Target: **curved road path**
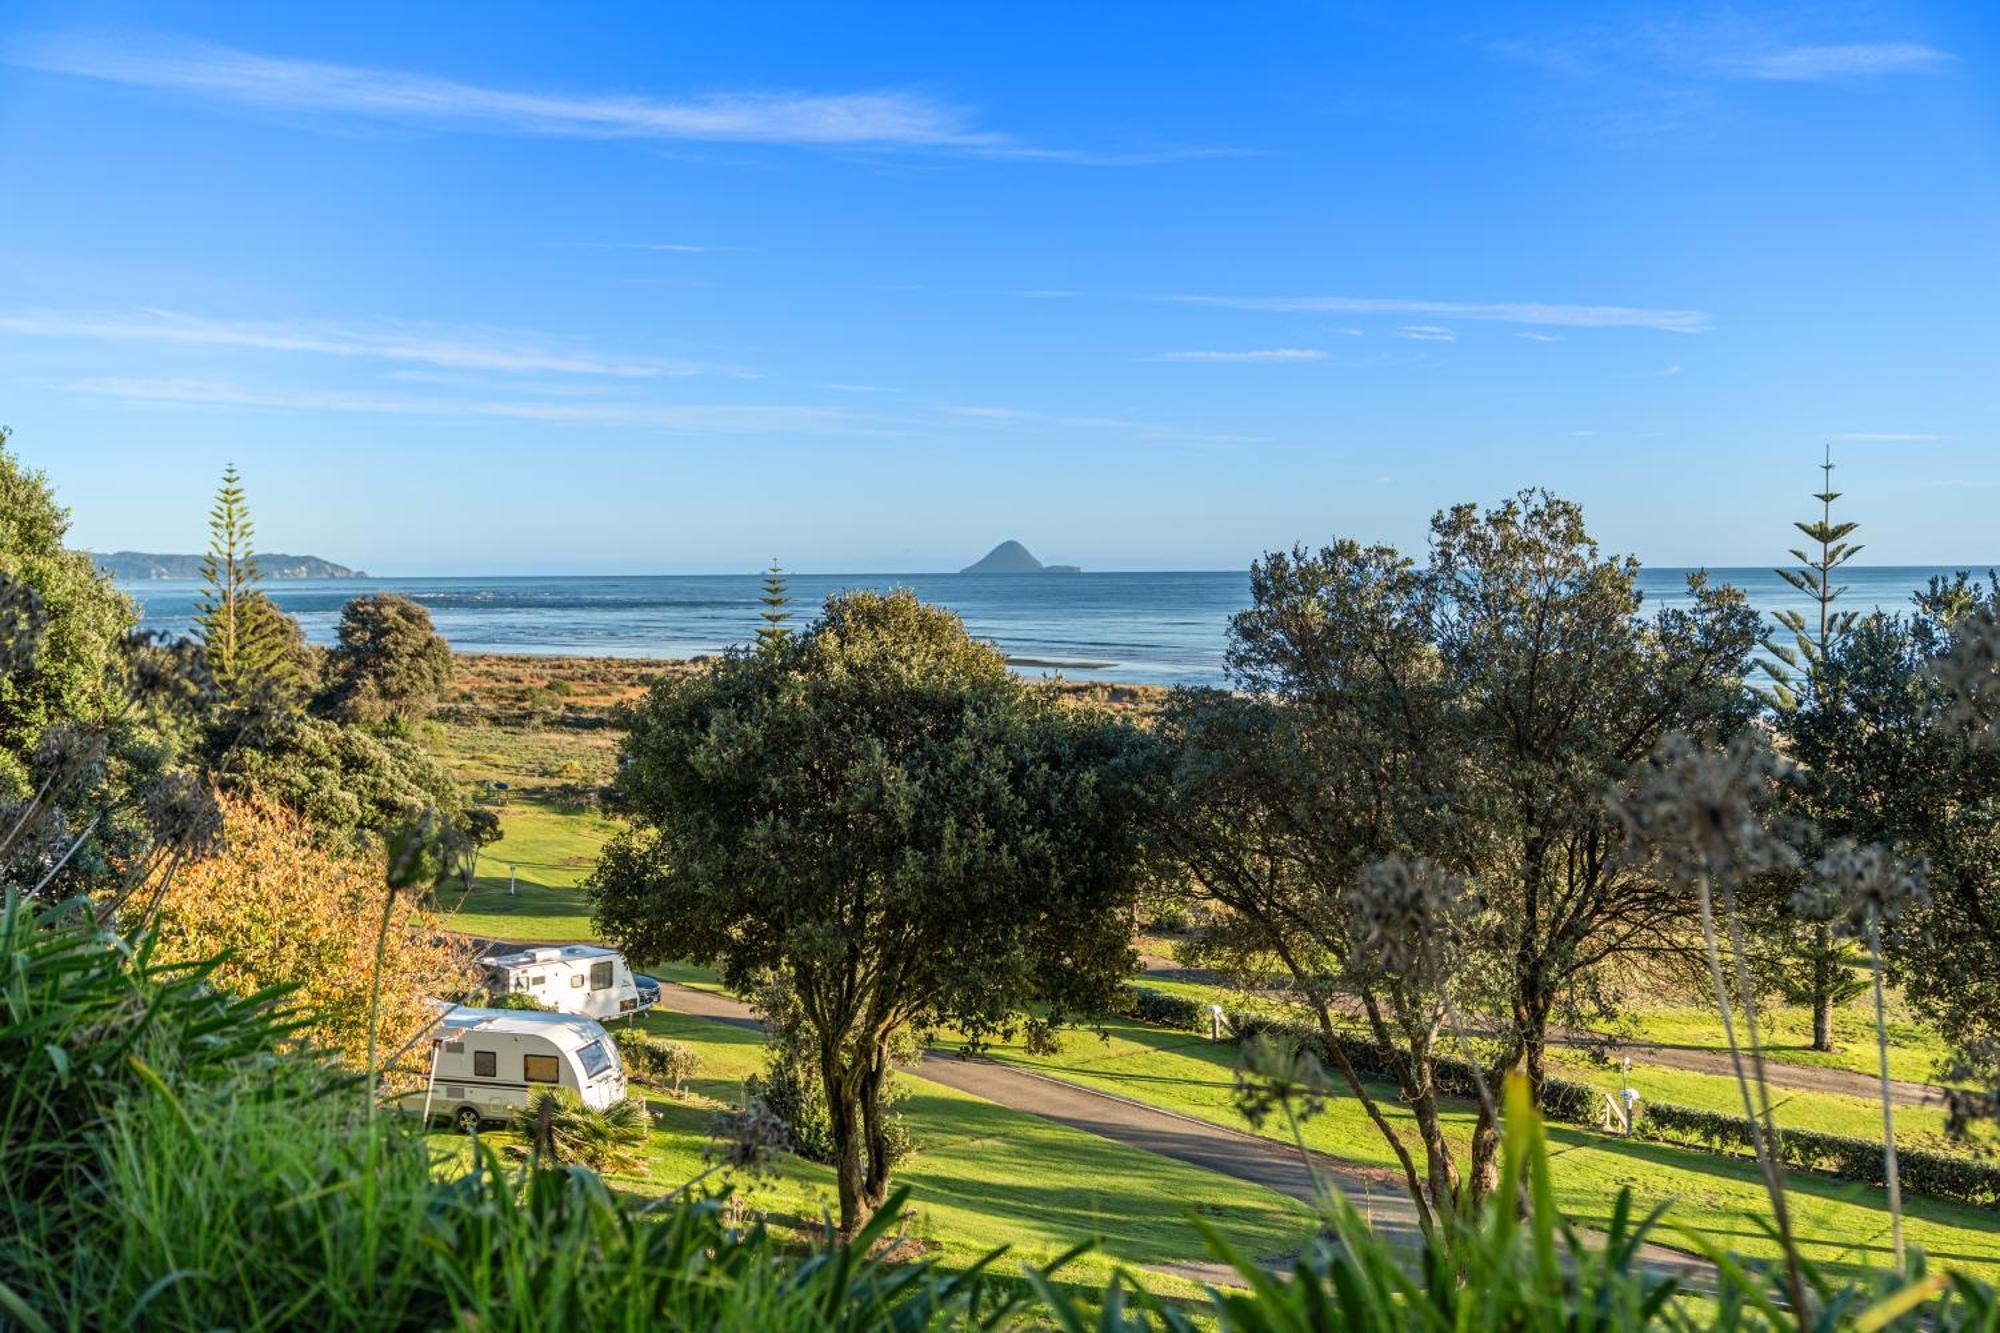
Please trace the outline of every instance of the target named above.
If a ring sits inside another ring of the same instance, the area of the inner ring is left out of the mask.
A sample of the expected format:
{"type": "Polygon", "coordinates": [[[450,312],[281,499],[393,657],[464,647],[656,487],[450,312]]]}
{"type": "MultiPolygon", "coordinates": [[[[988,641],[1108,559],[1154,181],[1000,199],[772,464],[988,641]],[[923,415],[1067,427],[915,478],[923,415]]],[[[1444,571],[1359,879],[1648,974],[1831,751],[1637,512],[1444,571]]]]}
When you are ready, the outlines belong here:
{"type": "MultiPolygon", "coordinates": [[[[916,1076],[1061,1124],[1270,1189],[1310,1204],[1319,1196],[1314,1176],[1340,1189],[1382,1237],[1401,1247],[1415,1248],[1422,1243],[1415,1208],[1403,1188],[1400,1175],[1314,1153],[1310,1169],[1295,1150],[1254,1135],[983,1058],[970,1058],[932,1047],[913,1072],[916,1076]]],[[[758,1021],[749,1006],[727,995],[662,981],[662,1001],[676,1011],[712,1021],[755,1027],[758,1021]]],[[[1679,1277],[1696,1288],[1709,1285],[1713,1274],[1706,1262],[1660,1246],[1646,1246],[1643,1255],[1649,1271],[1679,1277]]],[[[1201,1281],[1228,1285],[1234,1276],[1217,1264],[1173,1265],[1174,1271],[1201,1281]]]]}
{"type": "MultiPolygon", "coordinates": [[[[1733,1078],[1732,1060],[1727,1050],[1622,1039],[1607,1035],[1557,1031],[1551,1037],[1552,1044],[1571,1049],[1601,1049],[1615,1058],[1628,1055],[1636,1062],[1678,1070],[1733,1078]]],[[[1845,1069],[1791,1063],[1766,1056],[1765,1075],[1770,1086],[1795,1091],[1848,1095],[1876,1102],[1881,1092],[1878,1076],[1845,1069]]],[[[1212,972],[1182,968],[1167,960],[1144,957],[1142,977],[1220,985],[1222,979],[1212,972]]],[[[1942,1089],[1924,1082],[1891,1081],[1891,1098],[1899,1105],[1943,1104],[1942,1089]]]]}

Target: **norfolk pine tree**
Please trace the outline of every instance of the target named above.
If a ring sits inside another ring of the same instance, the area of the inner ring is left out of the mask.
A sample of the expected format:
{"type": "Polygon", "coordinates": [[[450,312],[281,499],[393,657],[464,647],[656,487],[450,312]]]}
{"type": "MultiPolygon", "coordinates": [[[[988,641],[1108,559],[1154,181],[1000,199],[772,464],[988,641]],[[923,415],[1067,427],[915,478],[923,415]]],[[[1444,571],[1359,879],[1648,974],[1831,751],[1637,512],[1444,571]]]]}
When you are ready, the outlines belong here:
{"type": "Polygon", "coordinates": [[[225,468],[210,516],[210,543],[201,568],[205,589],[197,607],[196,630],[221,697],[230,705],[241,705],[259,696],[294,694],[300,682],[297,645],[286,618],[263,593],[253,546],[254,527],[238,472],[232,463],[225,468]]]}
{"type": "MultiPolygon", "coordinates": [[[[1840,834],[1839,815],[1814,793],[1825,785],[1813,782],[1808,755],[1800,753],[1800,743],[1815,715],[1844,707],[1837,690],[1831,687],[1830,661],[1853,632],[1858,612],[1836,608],[1845,588],[1835,583],[1836,572],[1863,548],[1847,540],[1858,528],[1858,522],[1835,522],[1831,507],[1841,494],[1833,490],[1830,450],[1822,457],[1822,489],[1811,497],[1821,502],[1821,516],[1794,524],[1809,544],[1789,551],[1799,563],[1795,568],[1779,568],[1773,572],[1810,599],[1813,607],[1805,613],[1789,607],[1773,612],[1785,635],[1766,635],[1762,645],[1768,656],[1757,664],[1771,684],[1758,692],[1774,708],[1774,729],[1795,761],[1808,761],[1805,785],[1787,793],[1799,813],[1825,832],[1829,839],[1840,834]]],[[[1809,1005],[1812,1013],[1812,1050],[1832,1051],[1831,1011],[1867,989],[1858,969],[1859,953],[1854,943],[1836,937],[1828,923],[1801,921],[1789,910],[1789,886],[1774,901],[1764,904],[1763,932],[1774,947],[1765,969],[1777,987],[1790,1000],[1809,1005]]]]}

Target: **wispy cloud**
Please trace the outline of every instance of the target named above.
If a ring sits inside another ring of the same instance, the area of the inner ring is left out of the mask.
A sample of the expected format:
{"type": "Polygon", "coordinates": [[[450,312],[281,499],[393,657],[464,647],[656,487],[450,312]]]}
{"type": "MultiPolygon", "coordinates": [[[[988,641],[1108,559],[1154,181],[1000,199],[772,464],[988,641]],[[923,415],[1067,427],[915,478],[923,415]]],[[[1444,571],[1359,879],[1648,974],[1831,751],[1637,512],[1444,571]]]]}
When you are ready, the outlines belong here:
{"type": "Polygon", "coordinates": [[[944,409],[953,416],[978,419],[1012,430],[1025,430],[1055,428],[1127,434],[1139,438],[1158,441],[1214,444],[1255,442],[1258,436],[1211,433],[1164,423],[1116,417],[1063,414],[1001,406],[955,406],[944,409]]]}
{"type": "Polygon", "coordinates": [[[707,252],[708,247],[696,244],[657,242],[580,242],[585,248],[631,250],[671,253],[699,254],[707,252]]]}
{"type": "Polygon", "coordinates": [[[1814,82],[1887,75],[1931,72],[1949,63],[1951,56],[1942,50],[1912,42],[1868,42],[1794,46],[1772,50],[1717,53],[1711,63],[1720,72],[1761,80],[1792,82],[1814,82]]]}
{"type": "Polygon", "coordinates": [[[1944,441],[1951,437],[1943,434],[1914,432],[1847,432],[1838,434],[1832,438],[1840,441],[1862,443],[1915,443],[1944,441]]]}
{"type": "MultiPolygon", "coordinates": [[[[1531,63],[1557,75],[1583,79],[1661,77],[1683,80],[1744,79],[1783,82],[1820,82],[1939,72],[1955,59],[1942,49],[1910,40],[1810,41],[1796,27],[1731,14],[1694,19],[1667,19],[1623,26],[1597,25],[1539,38],[1508,40],[1491,44],[1495,54],[1531,63]]],[[[1657,94],[1667,90],[1655,85],[1645,90],[1657,94]]]]}
{"type": "Polygon", "coordinates": [[[1026,419],[1038,415],[1028,410],[991,406],[957,406],[947,409],[954,415],[977,418],[999,420],[1026,419]]]}
{"type": "Polygon", "coordinates": [[[1532,302],[1476,302],[1342,296],[1243,297],[1200,295],[1179,295],[1167,299],[1196,304],[1238,309],[1296,313],[1384,314],[1424,315],[1465,320],[1493,321],[1538,326],[1609,328],[1632,327],[1691,334],[1707,330],[1710,318],[1701,311],[1602,305],[1581,305],[1532,302]]]}
{"type": "Polygon", "coordinates": [[[1683,367],[1677,362],[1666,367],[1659,372],[1662,377],[1672,377],[1681,375],[1683,372],[1683,367]]]}
{"type": "Polygon", "coordinates": [[[262,386],[198,379],[100,377],[69,381],[56,386],[64,391],[86,396],[166,405],[365,414],[436,418],[504,418],[587,426],[652,428],[675,433],[804,433],[827,434],[887,433],[872,429],[870,420],[832,407],[752,404],[653,404],[388,395],[378,393],[262,386]]]}
{"type": "Polygon", "coordinates": [[[397,362],[453,369],[514,373],[565,374],[640,379],[744,372],[686,362],[607,357],[594,353],[552,349],[510,334],[401,325],[362,325],[301,321],[230,321],[167,310],[146,309],[127,314],[107,315],[31,310],[0,313],[0,331],[36,336],[228,347],[397,362]]]}
{"type": "Polygon", "coordinates": [[[1532,341],[1546,343],[1564,341],[1563,335],[1553,334],[1530,330],[1525,330],[1514,333],[1516,337],[1532,341]]]}
{"type": "Polygon", "coordinates": [[[1454,342],[1458,337],[1453,330],[1444,327],[1428,325],[1411,325],[1397,329],[1396,336],[1412,340],[1442,342],[1454,342]]]}
{"type": "Polygon", "coordinates": [[[1236,351],[1216,350],[1167,352],[1155,355],[1152,360],[1166,362],[1199,363],[1292,363],[1325,360],[1326,353],[1318,349],[1285,347],[1236,351]]]}
{"type": "Polygon", "coordinates": [[[267,55],[179,39],[116,40],[80,35],[61,35],[15,45],[6,56],[11,64],[252,107],[500,133],[598,139],[927,150],[1092,165],[1128,165],[1228,154],[1234,151],[1204,149],[1117,153],[1035,145],[979,125],[971,110],[927,96],[898,90],[833,93],[746,91],[672,97],[534,91],[486,86],[428,74],[267,55]]]}

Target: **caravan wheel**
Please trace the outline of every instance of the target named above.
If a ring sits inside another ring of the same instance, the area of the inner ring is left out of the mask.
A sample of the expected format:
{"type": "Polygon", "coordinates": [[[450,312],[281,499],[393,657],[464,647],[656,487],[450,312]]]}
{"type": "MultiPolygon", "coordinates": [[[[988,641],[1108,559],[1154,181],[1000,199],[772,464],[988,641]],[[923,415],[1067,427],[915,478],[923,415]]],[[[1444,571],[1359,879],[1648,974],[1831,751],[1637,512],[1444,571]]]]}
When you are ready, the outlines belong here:
{"type": "Polygon", "coordinates": [[[475,1107],[468,1105],[458,1109],[454,1116],[454,1122],[457,1128],[468,1133],[476,1132],[480,1127],[483,1119],[479,1111],[475,1107]]]}

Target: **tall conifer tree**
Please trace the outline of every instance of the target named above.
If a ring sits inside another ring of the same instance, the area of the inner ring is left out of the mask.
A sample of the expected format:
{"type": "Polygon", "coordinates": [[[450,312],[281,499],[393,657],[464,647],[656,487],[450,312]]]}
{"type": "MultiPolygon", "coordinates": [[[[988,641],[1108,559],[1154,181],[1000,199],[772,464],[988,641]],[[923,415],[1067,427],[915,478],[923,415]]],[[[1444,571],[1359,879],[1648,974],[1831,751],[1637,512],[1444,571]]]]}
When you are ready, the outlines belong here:
{"type": "Polygon", "coordinates": [[[791,621],[790,601],[784,572],[774,557],[763,581],[763,589],[759,599],[765,608],[759,614],[764,623],[756,632],[760,648],[773,648],[785,639],[790,632],[787,622],[791,621]]]}
{"type": "Polygon", "coordinates": [[[261,578],[254,552],[254,527],[239,474],[232,463],[225,468],[210,515],[210,543],[202,564],[205,589],[197,607],[196,627],[219,691],[227,702],[239,705],[259,695],[295,693],[299,672],[293,635],[288,632],[287,619],[261,590],[261,578]]]}
{"type": "MultiPolygon", "coordinates": [[[[1762,643],[1769,656],[1757,663],[1771,685],[1759,693],[1774,707],[1774,727],[1795,759],[1801,759],[1801,736],[1815,728],[1822,717],[1843,707],[1830,686],[1828,664],[1853,630],[1858,612],[1836,607],[1846,587],[1835,584],[1836,573],[1863,548],[1847,539],[1859,528],[1855,521],[1835,522],[1831,506],[1842,494],[1833,489],[1830,448],[1822,459],[1822,489],[1812,496],[1823,506],[1817,520],[1794,523],[1809,545],[1790,550],[1799,565],[1773,571],[1812,601],[1809,610],[1784,609],[1773,613],[1786,635],[1768,635],[1762,643]]],[[[1813,1049],[1832,1050],[1832,1010],[1865,990],[1854,944],[1836,937],[1828,923],[1797,920],[1781,901],[1772,905],[1771,934],[1777,949],[1769,974],[1787,998],[1811,1007],[1813,1049]]],[[[1790,793],[1800,812],[1822,829],[1831,828],[1832,811],[1822,808],[1821,785],[1807,770],[1805,786],[1790,793]]]]}
{"type": "Polygon", "coordinates": [[[1829,448],[1824,458],[1822,490],[1811,497],[1822,503],[1822,515],[1815,521],[1797,521],[1794,526],[1818,549],[1794,548],[1789,552],[1800,562],[1796,568],[1778,568],[1774,572],[1814,602],[1812,614],[1788,608],[1772,614],[1790,635],[1791,643],[1782,642],[1777,635],[1766,636],[1763,645],[1770,657],[1758,664],[1773,684],[1765,696],[1781,710],[1798,706],[1802,692],[1818,688],[1821,662],[1852,629],[1857,612],[1834,608],[1846,588],[1833,583],[1835,572],[1864,548],[1846,540],[1858,527],[1858,522],[1834,522],[1830,506],[1841,494],[1832,490],[1832,465],[1829,448]]]}

